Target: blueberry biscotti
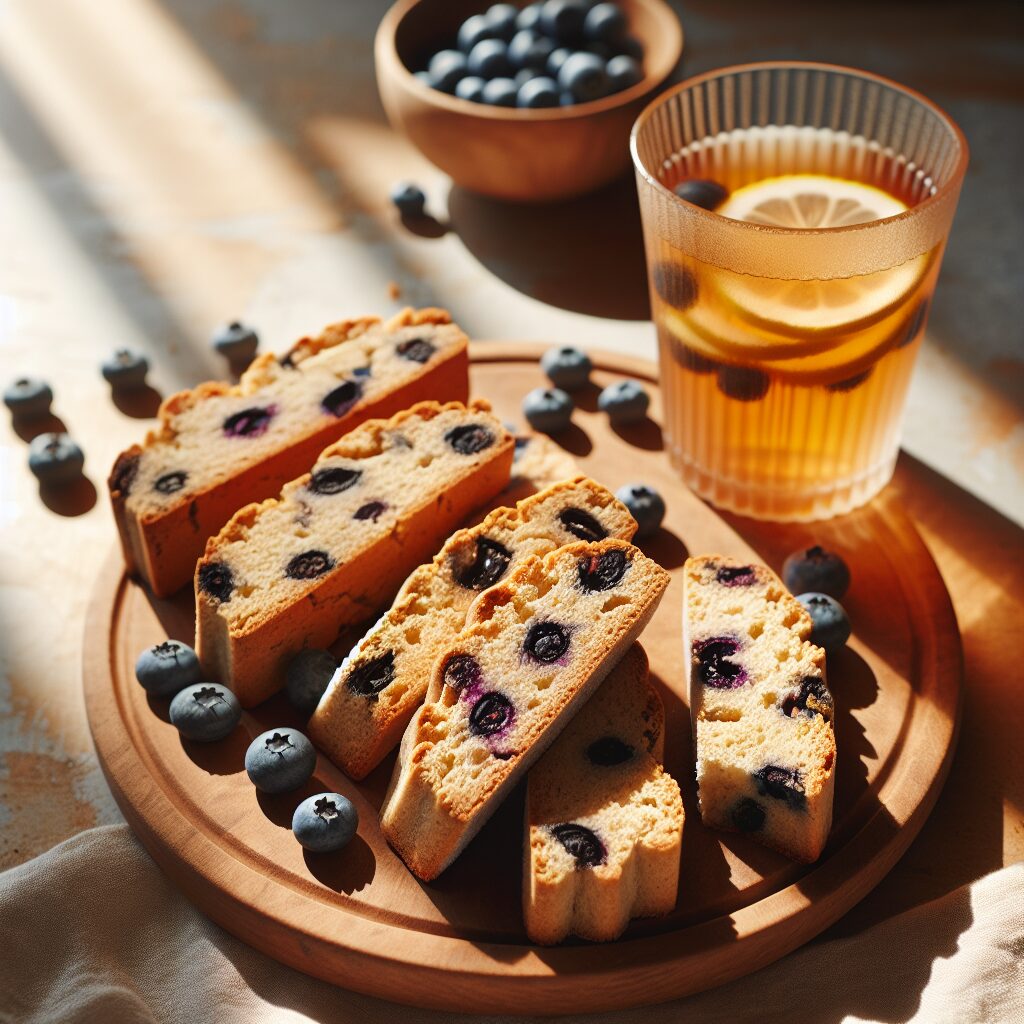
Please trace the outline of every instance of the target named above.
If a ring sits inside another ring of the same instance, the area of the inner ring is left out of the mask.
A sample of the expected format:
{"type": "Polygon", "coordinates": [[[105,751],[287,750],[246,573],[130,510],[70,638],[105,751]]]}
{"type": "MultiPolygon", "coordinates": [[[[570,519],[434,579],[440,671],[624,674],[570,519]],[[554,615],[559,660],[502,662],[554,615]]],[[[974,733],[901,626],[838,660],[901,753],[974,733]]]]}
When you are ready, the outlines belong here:
{"type": "Polygon", "coordinates": [[[718,556],[691,557],[685,565],[684,644],[702,818],[707,825],[747,833],[794,859],[810,863],[819,857],[831,826],[836,748],[832,724],[833,700],[825,682],[825,652],[808,642],[812,624],[809,616],[770,569],[718,556]]]}
{"type": "Polygon", "coordinates": [[[684,813],[679,787],[660,765],[663,748],[663,707],[649,680],[646,654],[635,643],[529,773],[527,782],[523,906],[527,933],[532,941],[545,944],[558,942],[573,934],[596,942],[619,937],[631,918],[667,914],[676,903],[684,813]]]}
{"type": "Polygon", "coordinates": [[[382,832],[413,873],[427,882],[437,876],[454,860],[517,781],[581,707],[647,623],[668,584],[668,573],[628,543],[611,539],[566,545],[542,557],[533,556],[472,603],[465,628],[435,664],[429,692],[439,694],[415,714],[402,741],[392,781],[381,811],[382,832]]]}
{"type": "Polygon", "coordinates": [[[425,402],[389,419],[368,421],[323,452],[309,473],[285,485],[280,497],[241,509],[208,545],[196,568],[197,648],[205,674],[231,687],[245,707],[260,702],[281,686],[286,659],[304,646],[327,646],[343,625],[366,620],[389,602],[408,573],[432,554],[468,513],[501,490],[508,480],[513,455],[514,439],[489,412],[489,405],[425,402]]]}
{"type": "Polygon", "coordinates": [[[490,513],[478,526],[455,533],[429,564],[421,566],[407,579],[393,605],[341,665],[310,721],[310,734],[320,749],[351,777],[360,780],[397,744],[411,716],[424,699],[434,663],[465,624],[467,610],[480,592],[500,582],[519,562],[532,555],[542,555],[574,540],[599,540],[610,536],[630,541],[637,526],[625,507],[607,489],[579,475],[520,502],[515,508],[501,508],[490,513]]]}
{"type": "Polygon", "coordinates": [[[467,338],[442,309],[406,310],[386,323],[369,317],[330,325],[316,338],[304,338],[280,359],[269,353],[257,358],[235,386],[213,381],[170,397],[161,406],[159,429],[119,456],[107,481],[128,569],[143,578],[157,596],[166,596],[190,582],[206,541],[242,506],[277,494],[283,484],[307,470],[322,449],[369,417],[389,416],[421,400],[465,401],[467,397],[467,338]]]}

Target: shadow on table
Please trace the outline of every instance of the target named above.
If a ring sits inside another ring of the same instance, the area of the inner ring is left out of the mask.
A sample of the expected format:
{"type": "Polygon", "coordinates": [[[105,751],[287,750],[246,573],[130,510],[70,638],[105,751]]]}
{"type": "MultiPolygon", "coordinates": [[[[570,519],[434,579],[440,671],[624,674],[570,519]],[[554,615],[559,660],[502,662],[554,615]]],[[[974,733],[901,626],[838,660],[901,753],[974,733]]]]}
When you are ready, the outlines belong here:
{"type": "Polygon", "coordinates": [[[513,204],[483,197],[453,185],[448,198],[450,229],[459,235],[466,247],[485,267],[516,290],[555,307],[596,316],[624,320],[646,320],[649,316],[647,281],[638,204],[633,179],[623,179],[597,192],[568,202],[537,205],[513,204]]]}

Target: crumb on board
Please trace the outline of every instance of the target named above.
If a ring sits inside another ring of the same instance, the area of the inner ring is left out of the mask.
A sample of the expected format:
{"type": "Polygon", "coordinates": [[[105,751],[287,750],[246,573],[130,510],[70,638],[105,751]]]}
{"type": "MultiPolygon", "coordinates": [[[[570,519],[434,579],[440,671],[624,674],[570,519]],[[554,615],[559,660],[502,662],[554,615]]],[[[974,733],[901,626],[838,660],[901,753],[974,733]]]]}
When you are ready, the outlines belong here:
{"type": "Polygon", "coordinates": [[[402,295],[401,288],[396,281],[389,281],[387,290],[389,296],[392,300],[396,300],[402,295]]]}

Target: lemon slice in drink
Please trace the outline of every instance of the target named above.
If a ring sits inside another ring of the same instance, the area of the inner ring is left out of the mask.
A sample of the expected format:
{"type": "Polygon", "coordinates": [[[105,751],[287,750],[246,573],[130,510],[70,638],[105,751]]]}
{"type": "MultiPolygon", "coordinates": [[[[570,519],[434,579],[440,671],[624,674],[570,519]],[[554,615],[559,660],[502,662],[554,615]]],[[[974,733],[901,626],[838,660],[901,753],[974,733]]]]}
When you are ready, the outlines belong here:
{"type": "MultiPolygon", "coordinates": [[[[896,267],[860,277],[813,281],[789,280],[724,273],[715,280],[721,293],[737,314],[755,323],[807,332],[838,332],[875,321],[890,312],[916,284],[928,267],[927,253],[896,267]]],[[[882,190],[856,181],[814,174],[794,174],[760,180],[734,191],[715,211],[724,217],[772,227],[809,230],[851,226],[897,215],[907,209],[907,205],[882,190]]],[[[837,236],[835,245],[843,246],[842,236],[837,236]]],[[[766,270],[770,270],[770,255],[766,256],[766,270]]]]}

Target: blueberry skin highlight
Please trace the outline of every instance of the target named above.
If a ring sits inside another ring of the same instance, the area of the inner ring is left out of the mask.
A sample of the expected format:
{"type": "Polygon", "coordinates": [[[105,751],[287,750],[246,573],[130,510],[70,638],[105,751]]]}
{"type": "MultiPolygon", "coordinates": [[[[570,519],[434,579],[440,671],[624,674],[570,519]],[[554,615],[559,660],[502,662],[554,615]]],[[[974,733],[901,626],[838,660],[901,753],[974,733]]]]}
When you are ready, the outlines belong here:
{"type": "Polygon", "coordinates": [[[487,82],[482,92],[482,101],[489,105],[508,107],[516,106],[518,95],[518,88],[514,79],[506,77],[496,77],[487,82]]]}
{"type": "Polygon", "coordinates": [[[464,21],[458,30],[457,39],[458,48],[465,53],[468,54],[478,42],[488,38],[494,38],[495,34],[492,25],[485,15],[472,15],[464,21]]]}
{"type": "Polygon", "coordinates": [[[611,44],[617,43],[625,33],[627,23],[625,15],[621,8],[615,3],[606,2],[596,4],[587,11],[583,27],[584,36],[591,42],[603,42],[611,44]]]}
{"type": "Polygon", "coordinates": [[[183,738],[199,742],[210,742],[223,739],[237,727],[241,717],[241,707],[235,695],[226,687],[212,683],[199,683],[186,687],[177,693],[171,701],[169,712],[170,720],[183,738]]]}
{"type": "Polygon", "coordinates": [[[29,469],[43,485],[58,485],[72,482],[80,477],[84,464],[84,455],[80,447],[65,433],[43,433],[34,438],[29,444],[29,469]]]}
{"type": "Polygon", "coordinates": [[[794,552],[787,557],[783,565],[782,574],[783,581],[792,594],[797,594],[813,592],[826,594],[836,599],[841,599],[849,588],[851,577],[849,567],[840,556],[817,545],[794,552]]]}
{"type": "Polygon", "coordinates": [[[455,95],[459,98],[472,102],[483,103],[483,91],[486,83],[484,79],[478,76],[466,76],[459,81],[455,88],[455,95]]]}
{"type": "Polygon", "coordinates": [[[623,380],[607,387],[599,394],[598,406],[601,411],[607,413],[613,423],[624,425],[641,421],[646,416],[650,401],[649,395],[638,382],[631,380],[623,380]]]}
{"type": "Polygon", "coordinates": [[[550,434],[558,433],[566,429],[570,424],[574,404],[570,396],[559,388],[537,388],[528,393],[523,399],[522,410],[525,417],[533,429],[550,434]]]}
{"type": "Polygon", "coordinates": [[[469,67],[466,55],[458,50],[441,50],[432,56],[427,68],[436,89],[449,93],[454,92],[455,87],[459,80],[466,75],[469,67]]]}
{"type": "Polygon", "coordinates": [[[489,38],[478,42],[470,52],[466,64],[466,70],[462,73],[467,73],[487,79],[510,76],[515,70],[509,56],[507,44],[499,39],[489,38]]]}
{"type": "Polygon", "coordinates": [[[329,651],[313,648],[309,648],[301,651],[290,660],[286,668],[286,695],[289,701],[300,713],[309,716],[316,708],[338,666],[338,662],[329,651]]]}
{"type": "Polygon", "coordinates": [[[548,349],[542,356],[540,362],[541,368],[555,387],[568,391],[579,390],[587,385],[593,368],[592,362],[585,352],[571,345],[548,349]]]}
{"type": "Polygon", "coordinates": [[[314,795],[300,803],[293,814],[292,829],[297,840],[304,849],[314,853],[326,853],[341,849],[351,841],[358,829],[358,812],[352,803],[340,794],[327,792],[314,795]]]}
{"type": "Polygon", "coordinates": [[[141,652],[136,662],[135,669],[136,678],[146,691],[158,696],[168,697],[201,680],[201,673],[199,661],[194,649],[178,640],[167,640],[141,652]]]}
{"type": "Polygon", "coordinates": [[[634,537],[639,538],[651,535],[657,531],[663,521],[666,511],[666,503],[660,494],[653,488],[641,483],[624,485],[615,492],[616,498],[624,504],[639,526],[634,537]]]}
{"type": "Polygon", "coordinates": [[[797,599],[804,607],[811,617],[813,624],[810,641],[830,653],[845,645],[851,633],[851,625],[845,610],[838,601],[826,594],[813,592],[798,595],[797,599]]]}
{"type": "Polygon", "coordinates": [[[298,730],[287,728],[267,730],[255,738],[247,749],[245,756],[245,766],[247,774],[257,789],[269,794],[279,794],[299,788],[312,776],[316,763],[316,750],[306,736],[298,730]]]}
{"type": "Polygon", "coordinates": [[[53,398],[53,391],[46,382],[40,379],[23,377],[15,380],[4,391],[3,400],[14,417],[26,419],[40,418],[49,415],[53,398]]]}
{"type": "Polygon", "coordinates": [[[529,79],[520,86],[516,101],[517,107],[529,109],[559,107],[559,93],[557,84],[553,79],[542,76],[536,76],[529,79]]]}
{"type": "Polygon", "coordinates": [[[259,340],[257,332],[251,327],[239,321],[233,321],[218,329],[211,338],[211,347],[221,355],[231,361],[251,360],[256,354],[259,340]]]}

